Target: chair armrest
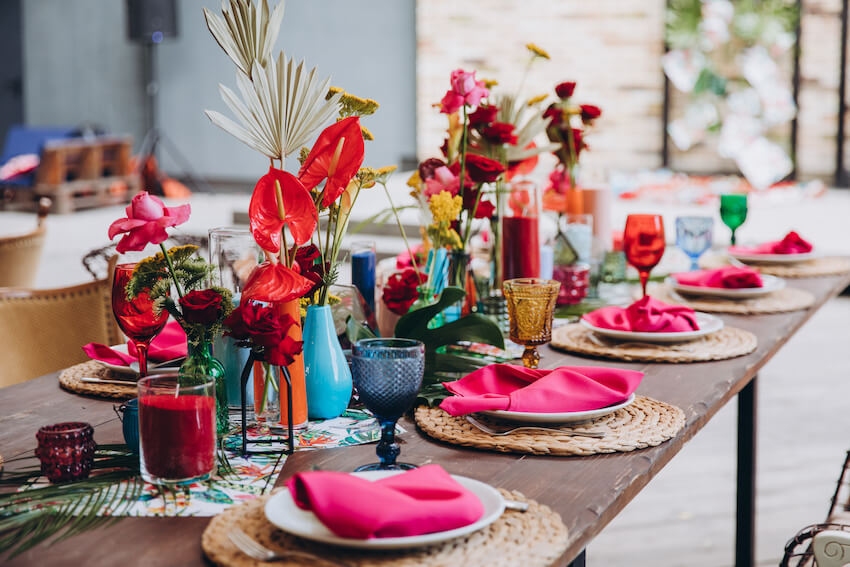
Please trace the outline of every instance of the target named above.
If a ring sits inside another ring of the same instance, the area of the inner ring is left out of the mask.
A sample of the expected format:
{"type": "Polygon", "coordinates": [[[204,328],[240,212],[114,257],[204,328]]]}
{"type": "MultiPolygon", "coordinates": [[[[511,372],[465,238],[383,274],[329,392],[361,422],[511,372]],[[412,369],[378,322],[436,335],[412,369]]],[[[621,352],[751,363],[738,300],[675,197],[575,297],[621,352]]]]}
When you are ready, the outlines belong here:
{"type": "Polygon", "coordinates": [[[850,562],[850,533],[845,531],[833,530],[827,530],[814,535],[812,546],[815,562],[818,567],[842,567],[850,562]]]}

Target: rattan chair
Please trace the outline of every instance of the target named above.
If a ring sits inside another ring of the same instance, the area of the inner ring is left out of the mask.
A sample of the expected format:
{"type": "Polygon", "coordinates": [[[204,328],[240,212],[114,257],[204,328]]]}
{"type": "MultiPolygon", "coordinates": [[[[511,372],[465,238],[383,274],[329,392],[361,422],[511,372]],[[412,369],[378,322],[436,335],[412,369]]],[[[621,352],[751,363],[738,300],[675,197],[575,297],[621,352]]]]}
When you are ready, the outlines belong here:
{"type": "Polygon", "coordinates": [[[50,198],[42,198],[39,204],[37,227],[34,231],[21,235],[0,237],[0,287],[33,287],[46,235],[45,219],[51,204],[50,198]]]}
{"type": "Polygon", "coordinates": [[[110,345],[122,342],[123,337],[113,317],[111,306],[111,279],[118,256],[110,260],[108,273],[110,277],[81,285],[55,289],[35,290],[19,288],[0,288],[0,388],[62,369],[85,360],[81,346],[92,341],[110,345]]]}

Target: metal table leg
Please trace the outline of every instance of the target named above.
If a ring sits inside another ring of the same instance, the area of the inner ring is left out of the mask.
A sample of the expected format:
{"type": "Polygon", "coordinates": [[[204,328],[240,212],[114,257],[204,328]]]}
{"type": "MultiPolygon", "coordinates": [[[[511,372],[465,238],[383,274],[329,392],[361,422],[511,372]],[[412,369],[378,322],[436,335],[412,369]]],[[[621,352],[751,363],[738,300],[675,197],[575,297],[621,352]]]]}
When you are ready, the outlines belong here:
{"type": "Polygon", "coordinates": [[[580,553],[567,567],[586,567],[586,549],[583,549],[580,553]]]}
{"type": "Polygon", "coordinates": [[[735,567],[752,567],[755,563],[755,489],[757,414],[757,376],[738,393],[737,455],[736,536],[735,559],[735,567]]]}

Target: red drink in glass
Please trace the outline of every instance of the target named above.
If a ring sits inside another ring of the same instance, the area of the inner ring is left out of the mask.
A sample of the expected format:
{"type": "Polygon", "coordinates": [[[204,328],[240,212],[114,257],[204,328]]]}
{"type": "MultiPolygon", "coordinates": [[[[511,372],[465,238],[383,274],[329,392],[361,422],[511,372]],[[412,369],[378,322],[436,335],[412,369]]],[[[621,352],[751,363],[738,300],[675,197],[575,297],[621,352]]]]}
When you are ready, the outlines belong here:
{"type": "Polygon", "coordinates": [[[623,238],[623,248],[628,262],[638,269],[644,297],[646,294],[646,287],[651,269],[655,267],[662,258],[666,246],[663,220],[660,215],[628,215],[623,238]]]}
{"type": "Polygon", "coordinates": [[[139,372],[141,377],[147,376],[147,349],[150,342],[155,336],[161,332],[167,321],[168,313],[164,311],[158,316],[154,316],[153,303],[147,293],[142,292],[132,301],[127,299],[126,287],[137,264],[117,264],[114,276],[111,299],[113,313],[119,326],[126,336],[132,340],[137,350],[139,359],[139,372]]]}

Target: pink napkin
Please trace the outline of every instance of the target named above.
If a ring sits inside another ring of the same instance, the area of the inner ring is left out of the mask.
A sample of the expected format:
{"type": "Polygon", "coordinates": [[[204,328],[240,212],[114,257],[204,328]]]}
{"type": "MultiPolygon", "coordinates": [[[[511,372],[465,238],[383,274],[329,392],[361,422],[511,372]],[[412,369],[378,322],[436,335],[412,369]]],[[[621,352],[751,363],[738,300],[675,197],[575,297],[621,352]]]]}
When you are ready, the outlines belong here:
{"type": "Polygon", "coordinates": [[[316,471],[297,473],[287,481],[287,486],[297,506],[302,509],[312,511],[325,526],[338,536],[359,539],[411,536],[456,529],[478,521],[483,515],[485,509],[477,496],[456,482],[441,466],[433,464],[372,482],[346,473],[325,471],[316,471]]]}
{"type": "Polygon", "coordinates": [[[735,289],[764,287],[759,271],[751,268],[731,266],[708,270],[702,270],[673,274],[673,276],[679,284],[698,287],[720,288],[735,289]]]}
{"type": "Polygon", "coordinates": [[[480,369],[457,381],[442,384],[455,395],[444,400],[439,406],[453,416],[488,410],[503,410],[539,413],[555,413],[598,409],[624,400],[635,391],[642,379],[643,373],[638,371],[601,367],[561,367],[553,370],[531,369],[509,364],[493,364],[480,369]]]}
{"type": "MultiPolygon", "coordinates": [[[[175,320],[170,320],[159,334],[152,340],[148,352],[148,360],[152,362],[163,362],[187,356],[187,340],[186,335],[181,326],[175,320]]],[[[97,343],[86,344],[82,348],[87,355],[92,359],[120,366],[128,366],[139,359],[137,351],[131,340],[127,342],[128,353],[122,353],[114,350],[108,346],[97,343]]]]}
{"type": "Polygon", "coordinates": [[[782,240],[767,242],[754,247],[734,246],[730,246],[728,251],[733,253],[744,254],[802,254],[811,252],[813,249],[813,245],[801,237],[797,232],[791,230],[782,240]]]}
{"type": "Polygon", "coordinates": [[[639,332],[682,332],[699,330],[694,311],[688,307],[669,305],[650,296],[646,296],[626,308],[612,306],[599,309],[583,315],[583,319],[597,327],[615,330],[639,332]]]}

